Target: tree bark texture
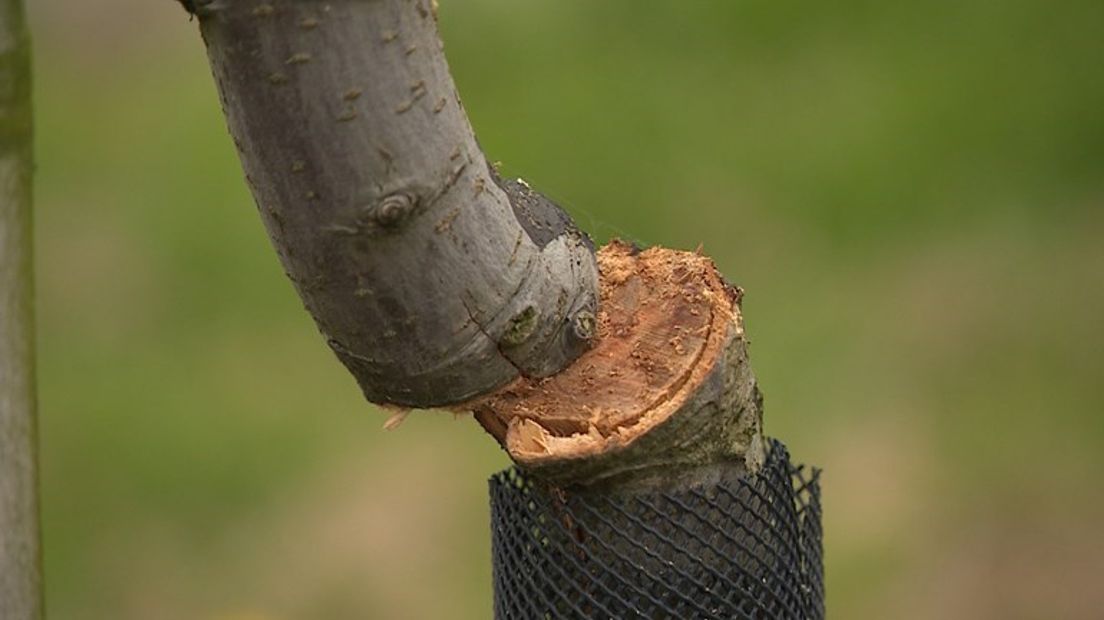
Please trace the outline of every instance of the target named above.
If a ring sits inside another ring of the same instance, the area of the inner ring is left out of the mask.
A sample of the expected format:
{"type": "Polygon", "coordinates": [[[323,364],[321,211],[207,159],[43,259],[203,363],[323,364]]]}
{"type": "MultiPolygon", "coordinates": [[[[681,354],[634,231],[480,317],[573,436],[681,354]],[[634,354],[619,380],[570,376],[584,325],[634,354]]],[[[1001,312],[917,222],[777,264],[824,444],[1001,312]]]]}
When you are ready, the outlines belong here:
{"type": "Polygon", "coordinates": [[[32,307],[31,180],[32,173],[29,39],[21,0],[0,0],[0,618],[7,620],[36,620],[42,617],[41,573],[38,499],[37,495],[33,312],[32,307]]]}
{"type": "Polygon", "coordinates": [[[597,276],[592,244],[557,207],[521,182],[501,182],[478,147],[449,73],[430,0],[272,0],[268,1],[188,0],[199,21],[224,110],[257,205],[283,266],[327,341],[372,402],[417,407],[451,405],[491,391],[519,377],[545,377],[563,368],[588,347],[597,303],[597,276]]]}
{"type": "Polygon", "coordinates": [[[372,402],[415,407],[442,406],[475,413],[478,420],[524,468],[560,485],[624,484],[725,462],[739,471],[754,471],[762,461],[761,398],[748,362],[739,304],[740,290],[725,283],[710,260],[694,253],[613,243],[596,256],[592,244],[560,209],[520,181],[499,180],[478,146],[451,79],[439,39],[433,0],[180,0],[198,17],[223,107],[250,186],[278,255],[320,330],[372,402]]]}

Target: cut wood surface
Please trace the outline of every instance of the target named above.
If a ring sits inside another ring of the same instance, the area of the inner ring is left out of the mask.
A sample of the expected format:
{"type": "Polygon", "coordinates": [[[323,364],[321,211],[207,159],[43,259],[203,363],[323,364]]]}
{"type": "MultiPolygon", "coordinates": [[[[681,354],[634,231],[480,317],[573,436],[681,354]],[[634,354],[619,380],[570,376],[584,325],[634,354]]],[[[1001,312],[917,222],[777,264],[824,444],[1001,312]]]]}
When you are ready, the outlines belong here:
{"type": "Polygon", "coordinates": [[[675,469],[731,460],[753,471],[762,461],[761,398],[748,362],[739,302],[742,293],[721,279],[712,261],[695,253],[658,248],[643,250],[615,241],[599,252],[601,293],[596,345],[561,373],[545,379],[522,379],[469,405],[482,425],[499,441],[517,463],[547,479],[565,483],[593,483],[648,475],[661,469],[668,476],[675,469]]]}

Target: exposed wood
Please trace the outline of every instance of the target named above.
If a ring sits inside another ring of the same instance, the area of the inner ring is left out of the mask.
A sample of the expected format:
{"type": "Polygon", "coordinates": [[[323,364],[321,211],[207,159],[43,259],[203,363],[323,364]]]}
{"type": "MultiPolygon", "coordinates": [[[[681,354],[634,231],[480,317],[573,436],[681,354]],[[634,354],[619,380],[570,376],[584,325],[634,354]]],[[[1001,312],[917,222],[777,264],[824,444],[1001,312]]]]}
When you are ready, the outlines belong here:
{"type": "Polygon", "coordinates": [[[675,476],[679,470],[733,461],[746,471],[757,469],[763,458],[762,400],[749,364],[739,304],[741,292],[723,282],[711,260],[694,253],[655,248],[643,251],[616,241],[600,250],[601,296],[596,345],[564,371],[548,379],[523,379],[471,404],[477,418],[520,465],[543,478],[561,484],[619,483],[652,475],[675,476]]]}
{"type": "Polygon", "coordinates": [[[32,173],[29,39],[21,0],[0,0],[0,618],[7,620],[36,620],[42,617],[42,599],[36,464],[36,441],[34,363],[34,335],[32,301],[31,177],[32,173]]]}
{"type": "Polygon", "coordinates": [[[275,0],[256,2],[193,0],[184,3],[198,15],[223,107],[257,205],[280,259],[321,332],[372,402],[424,407],[456,403],[493,390],[520,377],[544,377],[559,371],[587,348],[597,302],[597,275],[591,243],[556,206],[518,182],[500,182],[479,148],[459,100],[444,57],[431,0],[275,0]]]}

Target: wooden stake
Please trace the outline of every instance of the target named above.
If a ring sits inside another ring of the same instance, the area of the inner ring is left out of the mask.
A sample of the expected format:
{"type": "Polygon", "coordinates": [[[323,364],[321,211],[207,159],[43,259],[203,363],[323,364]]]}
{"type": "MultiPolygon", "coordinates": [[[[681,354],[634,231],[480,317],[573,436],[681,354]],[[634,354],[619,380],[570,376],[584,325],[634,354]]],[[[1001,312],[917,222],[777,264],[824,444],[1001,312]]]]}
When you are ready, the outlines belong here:
{"type": "Polygon", "coordinates": [[[32,143],[30,89],[30,47],[21,0],[0,0],[0,618],[7,620],[37,620],[42,617],[42,601],[36,444],[34,361],[34,334],[32,300],[32,244],[31,209],[32,143]]]}

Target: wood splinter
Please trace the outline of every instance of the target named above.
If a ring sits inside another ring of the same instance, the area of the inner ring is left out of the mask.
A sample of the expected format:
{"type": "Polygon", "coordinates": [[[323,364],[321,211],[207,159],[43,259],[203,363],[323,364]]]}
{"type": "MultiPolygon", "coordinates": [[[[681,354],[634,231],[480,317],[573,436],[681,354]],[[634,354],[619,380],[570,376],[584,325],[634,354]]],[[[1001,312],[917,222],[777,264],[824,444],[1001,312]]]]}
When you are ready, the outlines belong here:
{"type": "Polygon", "coordinates": [[[696,253],[657,248],[642,251],[618,240],[599,250],[600,298],[595,345],[559,374],[544,379],[520,378],[495,392],[465,405],[520,466],[541,479],[562,486],[619,483],[662,475],[667,478],[711,464],[734,464],[749,472],[756,471],[763,461],[762,398],[749,364],[740,308],[741,291],[723,281],[711,259],[696,253]]]}

